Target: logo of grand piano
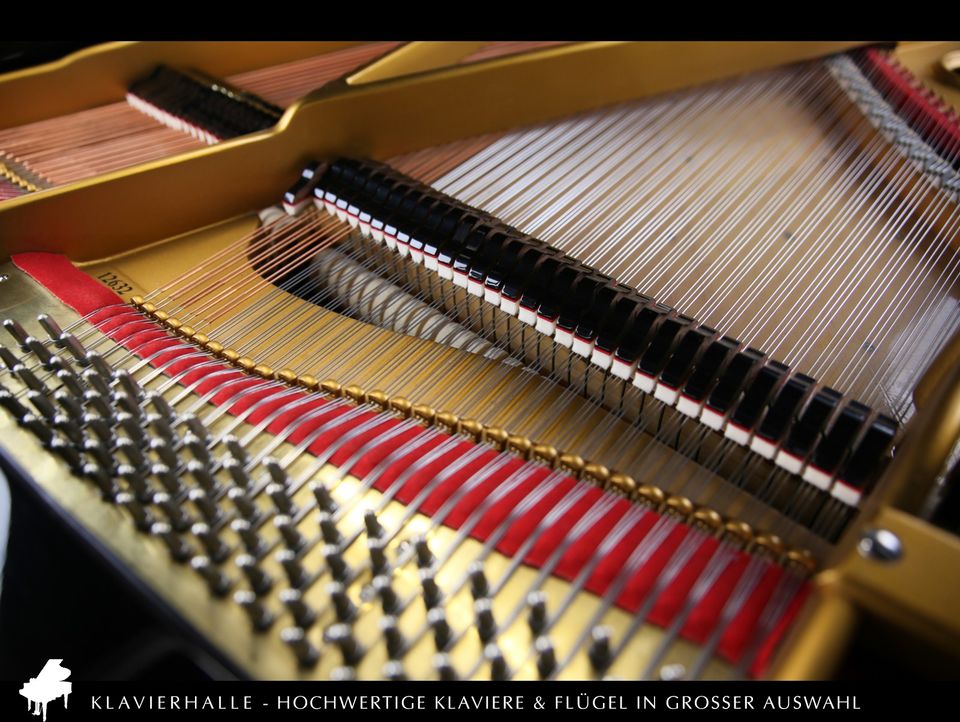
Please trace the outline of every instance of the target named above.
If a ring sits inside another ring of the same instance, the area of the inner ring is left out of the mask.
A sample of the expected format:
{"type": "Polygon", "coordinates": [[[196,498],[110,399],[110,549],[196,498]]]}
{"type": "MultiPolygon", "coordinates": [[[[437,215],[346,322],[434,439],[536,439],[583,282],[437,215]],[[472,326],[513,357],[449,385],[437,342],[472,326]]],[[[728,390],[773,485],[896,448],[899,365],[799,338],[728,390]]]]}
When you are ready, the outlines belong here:
{"type": "Polygon", "coordinates": [[[70,676],[71,670],[61,666],[62,659],[49,659],[38,675],[30,679],[20,690],[20,694],[28,700],[28,709],[36,716],[42,715],[43,722],[46,722],[47,704],[62,696],[65,710],[67,706],[67,699],[72,690],[72,683],[65,680],[70,676]]]}

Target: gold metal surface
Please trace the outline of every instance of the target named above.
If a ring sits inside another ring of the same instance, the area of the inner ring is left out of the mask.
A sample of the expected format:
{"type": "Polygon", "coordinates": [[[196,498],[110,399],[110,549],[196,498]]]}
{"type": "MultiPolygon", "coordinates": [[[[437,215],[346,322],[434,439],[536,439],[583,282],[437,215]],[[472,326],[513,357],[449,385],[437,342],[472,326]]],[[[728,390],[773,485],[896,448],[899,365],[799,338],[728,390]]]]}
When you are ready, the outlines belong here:
{"type": "MultiPolygon", "coordinates": [[[[131,518],[118,507],[104,503],[97,488],[72,475],[61,459],[45,451],[33,435],[17,426],[8,414],[0,414],[0,436],[12,457],[55,502],[77,520],[113,555],[218,648],[232,663],[257,679],[325,679],[341,661],[331,645],[315,667],[301,667],[277,632],[294,621],[273,590],[260,599],[277,617],[269,632],[254,633],[243,610],[229,599],[211,595],[205,582],[188,565],[172,563],[162,539],[138,532],[131,518]]],[[[18,270],[7,268],[13,281],[9,304],[1,310],[29,320],[42,311],[70,324],[78,318],[18,270]]],[[[450,622],[456,631],[467,631],[449,652],[452,660],[469,670],[474,660],[482,659],[482,642],[469,630],[473,602],[467,586],[446,602],[450,622]]],[[[551,634],[560,658],[573,648],[583,625],[602,605],[599,596],[578,591],[551,634]]],[[[522,614],[501,636],[501,648],[517,679],[538,679],[535,660],[527,654],[532,640],[522,614]]],[[[607,672],[614,677],[636,677],[638,663],[651,655],[665,638],[665,631],[652,625],[643,625],[607,672]]],[[[521,565],[493,600],[498,616],[524,601],[538,571],[521,565]]],[[[334,622],[332,609],[326,606],[324,588],[330,573],[326,572],[307,589],[304,599],[322,611],[309,633],[312,643],[322,648],[321,630],[334,622]]],[[[327,483],[336,501],[344,505],[357,494],[361,481],[326,464],[314,477],[327,483]]],[[[431,545],[442,549],[456,538],[456,531],[433,525],[429,518],[417,513],[404,525],[405,535],[429,534],[431,545]]],[[[406,672],[413,678],[431,678],[432,641],[428,634],[406,655],[406,672]]],[[[442,567],[437,578],[442,585],[452,583],[468,561],[479,553],[483,545],[469,538],[462,542],[454,558],[442,567]]],[[[355,630],[362,644],[372,648],[379,641],[378,620],[382,615],[375,600],[360,604],[363,621],[355,630]]],[[[679,639],[671,643],[665,662],[692,666],[699,654],[698,646],[679,639]]],[[[344,520],[348,528],[362,526],[362,510],[377,507],[381,494],[366,490],[344,520]]],[[[400,629],[409,636],[426,625],[423,604],[411,604],[399,619],[400,629]]],[[[585,649],[580,648],[560,679],[588,679],[594,676],[585,649]]],[[[386,659],[380,644],[357,668],[357,678],[379,678],[386,659]]],[[[394,588],[403,597],[416,593],[419,583],[414,569],[398,569],[394,588]]],[[[601,622],[620,634],[632,625],[632,616],[615,607],[605,612],[601,622]]],[[[551,576],[541,588],[553,599],[564,599],[572,587],[563,580],[551,576]]],[[[721,660],[711,660],[704,673],[706,678],[719,679],[730,677],[735,671],[721,660]]],[[[347,549],[343,557],[357,568],[368,554],[361,538],[347,549]]],[[[388,524],[398,522],[406,511],[402,504],[392,501],[377,515],[388,524]]],[[[509,558],[494,552],[485,567],[494,578],[509,566],[509,558]]],[[[263,568],[274,578],[283,578],[284,571],[270,554],[262,559],[263,568]]],[[[223,565],[226,570],[239,553],[239,543],[226,532],[224,537],[234,549],[223,565]]],[[[306,566],[322,566],[317,546],[302,560],[306,566]]],[[[292,477],[311,464],[302,456],[289,470],[292,477]]],[[[471,678],[489,679],[489,668],[481,663],[471,678]]],[[[305,485],[292,501],[302,505],[310,492],[305,485]]],[[[363,576],[350,583],[357,592],[370,578],[363,576]]],[[[305,534],[313,521],[312,516],[299,522],[305,534]]],[[[284,456],[292,447],[283,443],[274,452],[284,456]]],[[[244,435],[253,428],[244,423],[235,432],[244,435]]],[[[251,446],[251,455],[266,441],[262,437],[251,446]]],[[[268,525],[261,530],[265,536],[277,533],[268,525]]],[[[35,321],[24,324],[33,331],[35,321]]]]}
{"type": "Polygon", "coordinates": [[[289,187],[307,162],[342,154],[381,158],[456,139],[566,115],[574,112],[847,49],[852,43],[654,43],[585,43],[357,85],[337,81],[293,105],[273,129],[62,187],[5,201],[0,208],[0,252],[6,255],[27,250],[59,251],[77,262],[113,255],[274,203],[277,189],[289,187]]]}
{"type": "Polygon", "coordinates": [[[167,64],[185,68],[195,68],[220,77],[296,60],[357,45],[357,42],[306,41],[215,41],[203,42],[181,41],[152,41],[148,42],[110,42],[82,49],[56,61],[0,75],[0,129],[12,127],[123,100],[128,86],[159,64],[167,64]]]}
{"type": "MultiPolygon", "coordinates": [[[[256,224],[249,210],[276,201],[276,189],[288,186],[306,160],[351,153],[379,158],[472,134],[491,131],[850,47],[848,43],[775,44],[595,43],[544,50],[526,56],[428,72],[438,65],[456,62],[464,49],[415,43],[294,106],[274,130],[34,196],[7,201],[0,208],[0,239],[3,255],[25,250],[52,250],[66,253],[92,275],[109,268],[142,293],[175,277],[182,266],[192,266],[228,238],[240,236],[256,224]],[[176,249],[177,264],[157,263],[176,249]]],[[[955,338],[930,368],[915,394],[920,411],[911,423],[883,480],[816,580],[809,602],[788,638],[772,676],[784,679],[824,678],[835,672],[861,615],[868,613],[941,647],[959,648],[960,544],[956,538],[915,517],[960,436],[960,338],[955,338]],[[905,555],[897,562],[883,563],[862,556],[856,548],[865,529],[877,527],[893,531],[904,543],[905,555]]],[[[34,439],[0,415],[4,443],[39,484],[182,614],[258,677],[307,677],[278,639],[246,634],[247,620],[236,606],[211,599],[204,584],[190,570],[170,564],[162,542],[138,535],[127,518],[101,503],[92,489],[69,477],[60,461],[42,451],[34,439]]],[[[503,432],[504,445],[597,478],[657,506],[671,501],[662,490],[562,452],[503,432]]],[[[380,397],[368,390],[366,399],[482,437],[491,435],[486,425],[404,399],[380,397]]],[[[911,43],[899,47],[896,57],[925,80],[944,53],[943,44],[911,43]]],[[[251,359],[249,368],[307,388],[348,395],[347,379],[332,384],[259,366],[251,359]]],[[[727,536],[780,553],[780,539],[755,533],[749,525],[728,520],[723,526],[727,536]]],[[[43,70],[0,78],[0,103],[26,87],[44,88],[43,70]]],[[[103,51],[76,54],[60,63],[66,78],[109,64],[103,51]]],[[[58,316],[68,316],[56,302],[35,293],[29,315],[55,307],[58,316]]],[[[242,356],[205,337],[191,339],[237,363],[242,356]]],[[[657,646],[659,630],[652,628],[637,637],[638,655],[657,646]]],[[[155,55],[119,44],[116,49],[148,68],[155,55]]],[[[42,113],[61,112],[79,99],[70,96],[45,102],[42,113]]],[[[941,80],[929,82],[957,108],[960,93],[941,80]]],[[[121,76],[97,90],[103,99],[116,92],[121,76]]],[[[577,614],[587,614],[594,600],[578,598],[577,614]]],[[[679,646],[676,660],[691,660],[696,651],[679,646]]],[[[799,567],[809,563],[803,553],[787,553],[799,567]]],[[[478,655],[476,644],[457,649],[457,655],[478,655]]],[[[621,629],[630,619],[612,614],[611,624],[621,629]]],[[[695,511],[676,500],[673,505],[682,516],[695,511]]],[[[9,309],[24,300],[12,296],[2,299],[9,309]]],[[[713,526],[717,520],[705,512],[698,521],[713,526]]],[[[726,676],[730,669],[713,667],[711,676],[726,676]]],[[[206,65],[214,73],[242,71],[206,65]]],[[[344,489],[358,481],[347,476],[344,489]]],[[[336,475],[329,466],[321,474],[336,475]]]]}

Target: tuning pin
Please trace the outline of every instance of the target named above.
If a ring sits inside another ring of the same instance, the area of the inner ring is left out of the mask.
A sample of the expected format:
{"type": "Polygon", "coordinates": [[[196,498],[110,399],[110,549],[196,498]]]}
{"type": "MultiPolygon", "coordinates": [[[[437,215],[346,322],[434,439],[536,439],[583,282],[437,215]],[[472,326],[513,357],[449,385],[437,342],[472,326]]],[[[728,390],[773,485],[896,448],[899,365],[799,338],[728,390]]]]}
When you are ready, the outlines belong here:
{"type": "MultiPolygon", "coordinates": [[[[78,397],[71,392],[61,389],[54,393],[54,399],[64,411],[71,420],[78,424],[83,424],[84,411],[78,397]]],[[[69,377],[69,373],[64,375],[69,377]]]]}
{"type": "Polygon", "coordinates": [[[62,347],[64,344],[61,338],[64,332],[59,325],[53,318],[46,314],[39,314],[37,317],[38,322],[45,331],[52,342],[58,347],[62,347]]]}
{"type": "Polygon", "coordinates": [[[49,442],[49,449],[60,456],[74,472],[80,471],[82,467],[82,461],[79,453],[72,444],[54,435],[49,442]]]}
{"type": "Polygon", "coordinates": [[[131,397],[125,391],[119,390],[113,394],[113,401],[115,406],[127,414],[135,419],[136,423],[140,425],[144,424],[144,417],[138,401],[131,397]]]}
{"type": "MultiPolygon", "coordinates": [[[[111,393],[109,385],[97,371],[91,368],[82,371],[82,377],[85,383],[95,392],[101,397],[106,398],[110,397],[111,393]]],[[[98,408],[97,410],[103,415],[103,411],[98,408]]]]}
{"type": "Polygon", "coordinates": [[[86,440],[81,427],[66,415],[57,413],[54,417],[52,421],[53,426],[65,436],[70,442],[74,450],[81,447],[86,440]]]}
{"type": "Polygon", "coordinates": [[[141,531],[148,532],[156,520],[148,508],[141,504],[134,495],[127,492],[119,492],[115,498],[115,502],[127,509],[133,519],[135,526],[141,531]]]}
{"type": "Polygon", "coordinates": [[[97,439],[91,440],[87,443],[97,444],[108,449],[113,448],[114,440],[112,429],[104,419],[97,415],[86,412],[83,416],[83,426],[92,432],[97,439]]]}
{"type": "Polygon", "coordinates": [[[160,522],[156,522],[151,527],[150,532],[155,536],[159,536],[167,546],[173,559],[179,562],[185,561],[192,556],[192,551],[190,547],[182,537],[174,531],[170,524],[160,522]]]}
{"type": "Polygon", "coordinates": [[[272,587],[273,581],[269,574],[259,567],[257,560],[252,556],[248,554],[242,554],[236,558],[236,564],[242,571],[247,578],[253,591],[257,594],[262,596],[268,592],[272,587]]]}
{"type": "Polygon", "coordinates": [[[168,493],[162,492],[157,492],[152,497],[153,504],[161,508],[164,514],[168,519],[169,524],[178,531],[183,531],[190,527],[191,520],[189,516],[177,502],[168,493]]]}
{"type": "Polygon", "coordinates": [[[537,667],[540,677],[546,679],[556,670],[557,664],[555,651],[551,640],[545,636],[541,636],[536,639],[534,643],[534,649],[537,655],[537,667]]]}
{"type": "Polygon", "coordinates": [[[6,388],[0,388],[0,406],[2,406],[15,418],[20,421],[31,412],[6,388]]]}
{"type": "Polygon", "coordinates": [[[379,521],[374,510],[367,510],[364,515],[364,522],[368,538],[379,538],[384,534],[384,530],[379,521]]]}
{"type": "Polygon", "coordinates": [[[149,413],[144,419],[147,424],[159,438],[155,438],[151,440],[151,444],[157,442],[170,445],[172,447],[180,443],[180,438],[176,431],[174,431],[169,419],[161,414],[149,413]]]}
{"type": "Polygon", "coordinates": [[[60,342],[63,348],[67,349],[70,353],[81,365],[85,366],[89,364],[86,350],[77,338],[72,334],[66,332],[60,335],[60,342]]]}
{"type": "Polygon", "coordinates": [[[371,566],[372,574],[377,576],[386,574],[389,570],[389,563],[386,554],[383,540],[377,538],[367,539],[366,545],[371,559],[371,566]]]}
{"type": "Polygon", "coordinates": [[[84,393],[84,402],[87,407],[92,409],[105,423],[112,426],[115,418],[113,406],[108,404],[104,395],[94,390],[89,390],[84,393]]]}
{"type": "Polygon", "coordinates": [[[391,615],[381,618],[379,624],[379,628],[386,644],[387,654],[390,659],[398,659],[402,657],[406,649],[406,642],[397,625],[397,618],[391,615]]]}
{"type": "Polygon", "coordinates": [[[329,678],[332,681],[337,682],[352,681],[356,680],[356,670],[351,667],[345,666],[337,666],[330,671],[329,678]]]}
{"type": "Polygon", "coordinates": [[[318,516],[319,525],[321,532],[321,536],[326,544],[339,546],[342,541],[342,537],[332,515],[326,511],[321,511],[318,516]]]}
{"type": "Polygon", "coordinates": [[[145,500],[152,500],[153,495],[146,478],[144,474],[129,464],[121,464],[116,467],[116,472],[119,477],[124,479],[136,494],[138,499],[145,500]]]}
{"type": "Polygon", "coordinates": [[[56,377],[61,371],[65,371],[75,375],[70,360],[58,355],[52,355],[47,365],[48,370],[56,377]]]}
{"type": "Polygon", "coordinates": [[[199,522],[192,525],[191,531],[201,542],[209,557],[217,563],[221,562],[229,556],[231,549],[206,523],[199,522]]]}
{"type": "Polygon", "coordinates": [[[44,344],[33,336],[27,336],[25,343],[29,350],[34,354],[44,367],[50,369],[50,363],[54,356],[44,344]]]}
{"type": "Polygon", "coordinates": [[[246,611],[256,631],[263,631],[269,628],[272,624],[274,617],[266,606],[258,597],[255,593],[247,590],[236,591],[233,597],[234,601],[246,611]]]}
{"type": "Polygon", "coordinates": [[[420,570],[420,578],[425,606],[427,610],[433,609],[441,602],[442,594],[436,582],[432,571],[428,569],[420,570]]]}
{"type": "Polygon", "coordinates": [[[116,415],[117,424],[126,432],[128,438],[135,443],[139,448],[147,445],[147,438],[139,420],[134,416],[124,411],[116,415]]]}
{"type": "Polygon", "coordinates": [[[438,653],[433,656],[432,665],[441,681],[456,681],[458,676],[452,664],[448,655],[444,653],[438,653]]]}
{"type": "Polygon", "coordinates": [[[380,575],[373,578],[371,583],[374,591],[380,599],[384,614],[394,614],[399,610],[400,602],[399,598],[392,586],[391,579],[386,575],[380,575]]]}
{"type": "Polygon", "coordinates": [[[206,444],[196,435],[188,431],[183,438],[183,443],[190,451],[196,460],[206,467],[212,466],[212,458],[206,444]]]}
{"type": "Polygon", "coordinates": [[[286,515],[291,517],[296,515],[297,509],[290,498],[286,487],[278,483],[271,483],[266,487],[266,491],[276,506],[280,514],[286,515]]]}
{"type": "Polygon", "coordinates": [[[283,589],[279,595],[280,601],[285,605],[290,612],[298,626],[304,629],[308,629],[316,620],[316,614],[313,609],[304,602],[300,591],[296,589],[283,589]]]}
{"type": "Polygon", "coordinates": [[[46,386],[32,371],[22,364],[19,364],[14,367],[13,371],[29,389],[46,395],[51,392],[46,386]]]}
{"type": "Polygon", "coordinates": [[[493,615],[492,604],[489,598],[481,598],[476,600],[474,604],[475,622],[480,639],[485,643],[491,641],[497,633],[497,626],[493,615]]]}
{"type": "Polygon", "coordinates": [[[539,635],[545,628],[547,623],[546,602],[546,595],[541,591],[536,591],[530,593],[527,597],[527,604],[529,608],[527,619],[529,627],[534,635],[539,635]]]}
{"type": "Polygon", "coordinates": [[[150,443],[152,449],[155,443],[160,443],[171,446],[175,446],[180,441],[179,437],[173,429],[168,420],[159,414],[150,412],[144,418],[145,425],[152,429],[155,436],[150,443]]]}
{"type": "MultiPolygon", "coordinates": [[[[84,416],[87,426],[95,431],[97,439],[87,439],[81,444],[83,451],[91,456],[96,462],[99,468],[112,470],[114,466],[114,457],[110,449],[111,445],[110,441],[104,441],[101,437],[104,429],[98,429],[102,424],[102,420],[88,418],[89,414],[84,416]]],[[[136,470],[128,464],[122,464],[117,467],[127,470],[121,475],[125,478],[136,470]]],[[[136,487],[138,479],[134,478],[131,484],[136,487]]],[[[142,490],[138,488],[138,493],[142,490]]],[[[109,438],[109,432],[106,432],[109,438]]]]}
{"type": "Polygon", "coordinates": [[[143,397],[143,390],[132,374],[127,369],[120,369],[115,372],[114,376],[118,382],[118,386],[134,401],[138,403],[143,397]]]}
{"type": "Polygon", "coordinates": [[[475,600],[483,598],[488,596],[490,590],[482,562],[477,561],[471,564],[468,571],[470,579],[471,594],[475,600]]]}
{"type": "Polygon", "coordinates": [[[314,481],[309,483],[309,488],[315,499],[319,508],[327,513],[332,514],[336,512],[337,506],[326,486],[322,482],[314,481]]]}
{"type": "Polygon", "coordinates": [[[205,448],[209,448],[212,444],[206,427],[202,421],[194,414],[190,413],[185,413],[181,419],[191,433],[203,444],[205,448]]]}
{"type": "Polygon", "coordinates": [[[175,424],[176,420],[176,413],[162,394],[156,391],[151,391],[146,394],[146,400],[153,407],[157,414],[166,420],[170,425],[175,424]]]}
{"type": "Polygon", "coordinates": [[[191,561],[191,567],[200,574],[207,582],[211,592],[216,596],[224,596],[232,585],[231,580],[216,566],[211,562],[210,558],[203,556],[196,556],[191,561]]]}
{"type": "Polygon", "coordinates": [[[21,360],[5,346],[0,345],[0,359],[10,372],[17,366],[21,364],[21,360]]]}
{"type": "Polygon", "coordinates": [[[220,488],[219,484],[210,472],[208,466],[195,459],[189,461],[186,466],[186,470],[196,481],[199,486],[212,495],[218,495],[220,488]]]}
{"type": "Polygon", "coordinates": [[[327,641],[338,646],[342,656],[344,664],[350,666],[354,666],[362,659],[364,651],[354,636],[352,631],[349,625],[344,623],[337,623],[328,628],[325,635],[327,641]]]}
{"type": "Polygon", "coordinates": [[[339,622],[348,622],[356,617],[357,609],[348,595],[345,586],[339,582],[332,582],[326,585],[326,591],[330,597],[333,603],[336,616],[339,622]]]}
{"type": "Polygon", "coordinates": [[[155,463],[150,466],[150,473],[159,479],[164,488],[171,494],[177,495],[182,492],[183,487],[179,479],[170,467],[165,464],[159,463],[155,463]]]}
{"type": "Polygon", "coordinates": [[[249,458],[244,448],[237,437],[233,435],[227,435],[222,440],[226,447],[230,455],[236,462],[245,467],[249,464],[249,458]]]}
{"type": "Polygon", "coordinates": [[[307,541],[304,537],[298,530],[290,517],[283,515],[279,515],[274,518],[274,524],[280,533],[287,547],[294,551],[299,551],[307,546],[307,541]]]}
{"type": "Polygon", "coordinates": [[[52,422],[57,413],[56,408],[46,395],[29,389],[25,395],[28,400],[45,420],[52,422]]]}
{"type": "Polygon", "coordinates": [[[113,370],[101,355],[95,351],[91,351],[86,354],[86,359],[92,368],[108,386],[113,381],[114,375],[113,370]]]}
{"type": "Polygon", "coordinates": [[[417,564],[420,569],[428,568],[432,566],[435,560],[428,543],[425,538],[421,537],[416,540],[414,544],[417,560],[417,564]]]}
{"type": "Polygon", "coordinates": [[[55,437],[48,425],[41,419],[32,413],[26,412],[19,420],[20,424],[31,431],[45,446],[49,446],[52,441],[55,437]]]}
{"type": "Polygon", "coordinates": [[[222,466],[226,470],[238,491],[249,489],[252,484],[251,480],[244,468],[243,464],[235,458],[228,456],[223,459],[222,466]]]}
{"type": "Polygon", "coordinates": [[[148,468],[147,460],[142,450],[137,442],[127,437],[118,437],[115,443],[116,450],[124,455],[129,461],[133,465],[138,468],[148,468]]]}
{"type": "Polygon", "coordinates": [[[326,561],[328,567],[334,580],[343,582],[348,580],[350,573],[349,567],[343,558],[338,547],[334,545],[327,544],[323,546],[322,553],[326,561]]]}
{"type": "Polygon", "coordinates": [[[591,641],[588,653],[589,660],[595,671],[602,673],[609,667],[612,661],[611,644],[611,633],[609,628],[604,626],[595,626],[591,631],[591,641]]]}
{"type": "Polygon", "coordinates": [[[300,627],[289,627],[282,630],[280,634],[282,641],[290,646],[295,653],[300,664],[305,667],[312,667],[319,661],[320,654],[314,645],[307,640],[305,630],[300,627]]]}
{"type": "Polygon", "coordinates": [[[41,416],[49,422],[52,422],[53,418],[57,415],[57,410],[47,395],[30,389],[26,394],[26,398],[34,407],[41,416]]]}
{"type": "Polygon", "coordinates": [[[291,587],[299,589],[307,585],[308,580],[308,576],[296,552],[289,549],[282,549],[277,552],[276,557],[277,561],[282,565],[291,587]]]}
{"type": "Polygon", "coordinates": [[[251,523],[245,519],[234,519],[230,524],[231,530],[239,536],[247,553],[255,557],[259,557],[265,549],[265,544],[251,523]]]}
{"type": "Polygon", "coordinates": [[[452,631],[446,618],[445,610],[441,607],[436,607],[429,610],[427,614],[427,620],[429,625],[433,630],[435,645],[438,651],[444,651],[452,640],[452,631]]]}
{"type": "Polygon", "coordinates": [[[234,487],[229,490],[227,494],[228,498],[234,505],[243,517],[255,525],[262,516],[262,512],[255,502],[249,498],[244,490],[234,487]]]}
{"type": "Polygon", "coordinates": [[[119,491],[115,483],[106,473],[102,467],[96,464],[89,463],[82,466],[82,474],[94,481],[105,499],[114,499],[119,491]]]}
{"type": "Polygon", "coordinates": [[[148,448],[163,464],[170,468],[176,468],[179,463],[179,459],[174,449],[174,445],[166,440],[158,438],[152,438],[149,443],[148,448]]]}
{"type": "Polygon", "coordinates": [[[490,643],[484,649],[484,657],[490,663],[491,673],[491,679],[494,681],[503,681],[509,678],[509,672],[506,661],[497,645],[490,643]]]}
{"type": "Polygon", "coordinates": [[[2,322],[4,327],[15,340],[20,348],[25,352],[28,350],[26,342],[29,336],[25,330],[19,322],[13,319],[6,319],[2,322]]]}
{"type": "Polygon", "coordinates": [[[206,522],[210,524],[215,524],[222,516],[221,512],[215,501],[202,489],[195,488],[188,491],[188,498],[196,507],[200,512],[206,522]]]}
{"type": "Polygon", "coordinates": [[[283,488],[289,487],[289,480],[285,471],[278,460],[272,457],[268,457],[262,462],[273,482],[283,488]]]}

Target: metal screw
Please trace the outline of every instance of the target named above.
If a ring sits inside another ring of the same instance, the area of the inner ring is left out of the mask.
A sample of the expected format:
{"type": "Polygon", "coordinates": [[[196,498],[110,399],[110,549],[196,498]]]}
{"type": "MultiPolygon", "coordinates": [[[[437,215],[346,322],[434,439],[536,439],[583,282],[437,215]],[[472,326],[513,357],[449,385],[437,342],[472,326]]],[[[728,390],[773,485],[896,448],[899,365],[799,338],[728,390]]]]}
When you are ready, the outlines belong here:
{"type": "Polygon", "coordinates": [[[884,562],[891,562],[900,559],[903,554],[902,542],[896,534],[886,529],[872,529],[864,533],[858,545],[858,551],[866,558],[884,562]]]}
{"type": "Polygon", "coordinates": [[[684,679],[686,675],[686,669],[683,664],[677,663],[663,665],[660,669],[659,674],[661,681],[675,681],[684,679]]]}

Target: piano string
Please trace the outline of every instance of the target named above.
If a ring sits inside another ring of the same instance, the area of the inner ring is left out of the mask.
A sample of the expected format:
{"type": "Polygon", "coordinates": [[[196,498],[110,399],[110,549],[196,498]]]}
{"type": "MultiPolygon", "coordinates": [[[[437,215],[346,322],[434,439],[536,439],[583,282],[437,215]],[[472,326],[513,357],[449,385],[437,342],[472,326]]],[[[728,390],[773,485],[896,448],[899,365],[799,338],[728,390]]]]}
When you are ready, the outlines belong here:
{"type": "MultiPolygon", "coordinates": [[[[319,664],[334,676],[424,674],[424,666],[410,650],[436,649],[431,668],[442,677],[589,676],[610,671],[645,678],[674,675],[670,657],[684,638],[700,643],[683,676],[759,674],[807,591],[803,579],[855,512],[860,498],[824,493],[751,453],[740,454],[734,475],[726,468],[737,451],[736,437],[708,444],[706,430],[655,396],[602,376],[598,404],[591,366],[568,353],[558,369],[555,318],[522,319],[518,303],[471,293],[465,271],[434,263],[403,226],[376,225],[374,214],[322,188],[340,163],[309,169],[306,196],[262,212],[259,226],[128,306],[111,299],[88,310],[84,321],[61,331],[46,318],[52,341],[90,367],[79,376],[12,324],[7,326],[31,361],[3,360],[33,390],[2,398],[26,426],[44,426],[25,402],[69,437],[78,418],[100,432],[83,447],[97,459],[114,443],[127,460],[114,469],[87,461],[79,469],[222,595],[242,584],[234,596],[256,626],[270,627],[278,600],[294,621],[279,632],[306,668],[319,664]],[[55,379],[71,389],[56,398],[71,420],[44,404],[42,387],[55,379]],[[219,536],[226,523],[245,553],[237,555],[219,536]],[[175,476],[178,449],[190,455],[186,480],[175,476]],[[475,632],[480,644],[468,655],[450,653],[475,632]],[[349,317],[377,321],[397,335],[348,321],[349,317]],[[342,660],[332,668],[321,648],[338,647],[342,660]],[[280,547],[273,563],[260,554],[265,546],[280,547]],[[506,514],[484,530],[484,513],[506,514]],[[480,438],[507,454],[462,441],[480,438]],[[517,523],[529,519],[526,535],[514,536],[517,523]],[[116,416],[117,431],[96,422],[116,416]],[[375,619],[383,639],[369,639],[375,619]],[[425,619],[409,613],[426,602],[425,619]]],[[[903,421],[912,414],[910,391],[926,364],[957,326],[954,200],[888,146],[849,103],[828,62],[782,70],[395,159],[389,164],[542,239],[660,301],[778,357],[903,421]],[[785,305],[785,288],[806,288],[800,308],[785,305]]],[[[14,259],[36,275],[43,258],[14,259]]]]}

